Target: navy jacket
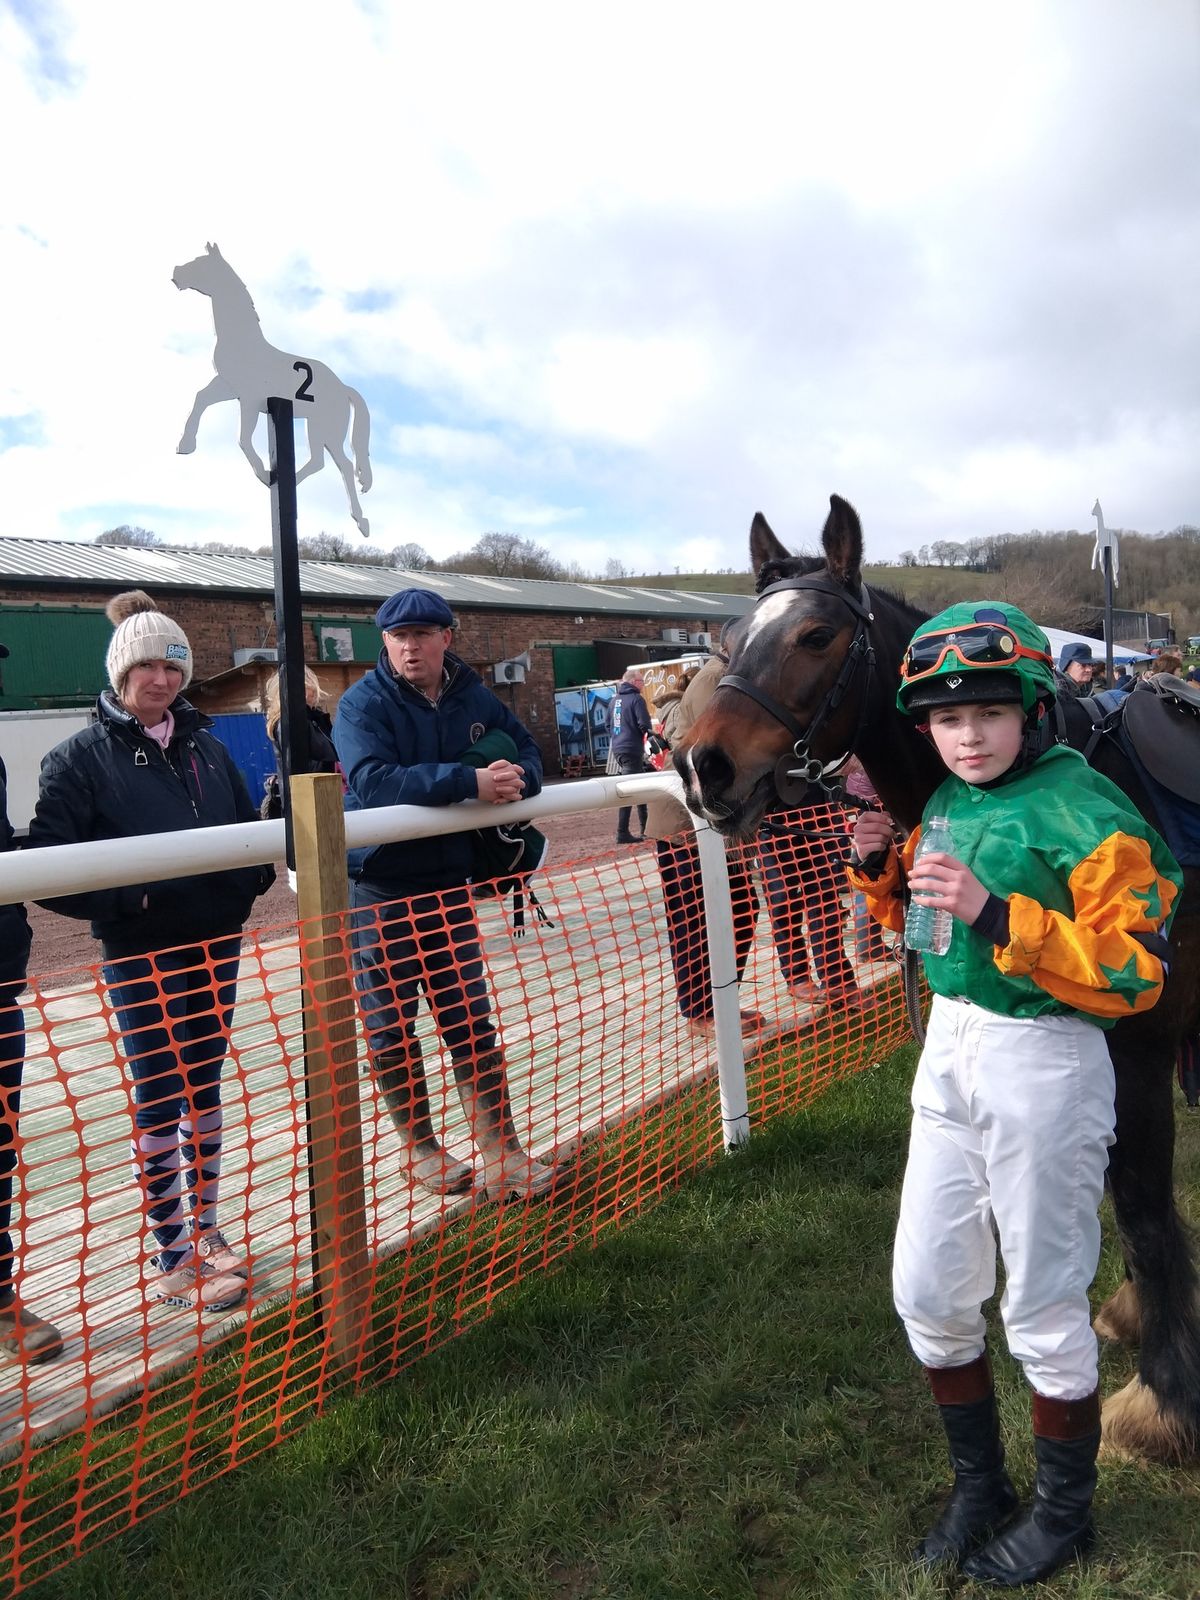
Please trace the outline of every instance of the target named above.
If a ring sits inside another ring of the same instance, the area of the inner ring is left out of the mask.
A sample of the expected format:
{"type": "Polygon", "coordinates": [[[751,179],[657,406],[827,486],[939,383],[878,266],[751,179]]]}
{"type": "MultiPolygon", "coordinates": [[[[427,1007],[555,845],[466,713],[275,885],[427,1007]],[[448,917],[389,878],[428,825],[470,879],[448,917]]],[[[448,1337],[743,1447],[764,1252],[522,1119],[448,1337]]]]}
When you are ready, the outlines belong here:
{"type": "MultiPolygon", "coordinates": [[[[17,903],[0,906],[0,985],[23,984],[26,976],[28,959],[32,937],[24,904],[17,903]]],[[[7,851],[14,848],[14,834],[7,813],[7,777],[4,763],[0,758],[0,850],[7,851]]]]}
{"type": "MultiPolygon", "coordinates": [[[[477,771],[461,762],[466,751],[485,733],[498,728],[512,737],[525,778],[524,797],[539,794],[542,784],[542,754],[530,734],[469,666],[448,652],[444,661],[450,679],[436,705],[392,671],[384,650],[375,668],[340,698],[332,733],[347,784],[347,811],[395,805],[440,806],[478,797],[477,771]]],[[[473,857],[469,832],[350,850],[349,874],[398,895],[462,885],[469,879],[473,857]]]]}
{"type": "Polygon", "coordinates": [[[608,718],[611,738],[610,747],[614,753],[642,755],[644,748],[644,737],[652,731],[651,721],[642,693],[631,682],[623,681],[618,686],[609,707],[608,718]]]}
{"type": "MultiPolygon", "coordinates": [[[[171,706],[176,731],[166,752],[105,692],[98,700],[98,720],[49,752],[42,762],[39,800],[29,833],[29,844],[39,846],[121,838],[255,820],[258,814],[228,750],[208,729],[212,722],[180,697],[171,706]]],[[[253,902],[274,880],[274,869],[256,866],[76,894],[38,903],[65,915],[91,919],[92,931],[109,956],[120,956],[186,944],[240,931],[253,902]]]]}

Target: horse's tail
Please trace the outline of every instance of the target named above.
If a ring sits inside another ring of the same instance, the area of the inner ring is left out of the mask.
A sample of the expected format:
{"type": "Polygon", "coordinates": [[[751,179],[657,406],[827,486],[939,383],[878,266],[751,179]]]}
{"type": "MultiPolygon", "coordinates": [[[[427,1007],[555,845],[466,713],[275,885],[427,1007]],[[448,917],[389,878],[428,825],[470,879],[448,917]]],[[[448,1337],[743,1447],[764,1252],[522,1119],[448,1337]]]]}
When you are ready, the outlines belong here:
{"type": "Polygon", "coordinates": [[[370,489],[373,479],[369,456],[370,422],[369,411],[361,394],[351,386],[345,385],[353,407],[353,423],[351,435],[351,443],[355,461],[356,472],[362,492],[370,489]]]}

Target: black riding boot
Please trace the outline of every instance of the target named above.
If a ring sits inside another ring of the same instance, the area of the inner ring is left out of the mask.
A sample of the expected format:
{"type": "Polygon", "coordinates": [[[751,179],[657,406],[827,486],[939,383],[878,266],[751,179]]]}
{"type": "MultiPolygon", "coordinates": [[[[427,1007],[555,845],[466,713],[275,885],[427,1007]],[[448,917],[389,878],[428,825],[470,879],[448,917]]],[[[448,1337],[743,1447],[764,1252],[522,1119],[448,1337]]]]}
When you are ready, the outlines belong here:
{"type": "Polygon", "coordinates": [[[1091,1505],[1097,1479],[1096,1458],[1100,1441],[1100,1409],[1098,1392],[1076,1401],[1050,1400],[1035,1393],[1033,1407],[1034,1444],[1037,1463],[1033,1500],[1027,1512],[964,1564],[964,1571],[978,1581],[1009,1588],[1043,1580],[1091,1548],[1094,1538],[1091,1505]]]}
{"type": "Polygon", "coordinates": [[[966,1365],[947,1369],[925,1369],[946,1433],[955,1478],[951,1494],[936,1522],[916,1548],[913,1559],[917,1564],[928,1568],[947,1561],[957,1566],[1015,1512],[1019,1500],[1006,1472],[990,1366],[986,1354],[966,1365]]]}

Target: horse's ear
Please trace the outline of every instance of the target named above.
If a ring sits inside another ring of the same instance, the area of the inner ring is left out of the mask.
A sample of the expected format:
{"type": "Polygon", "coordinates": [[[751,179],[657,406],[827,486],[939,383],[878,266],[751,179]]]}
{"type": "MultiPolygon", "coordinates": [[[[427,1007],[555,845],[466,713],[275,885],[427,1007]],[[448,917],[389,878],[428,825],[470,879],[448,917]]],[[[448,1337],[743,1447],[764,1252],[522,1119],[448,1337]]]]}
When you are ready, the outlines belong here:
{"type": "Polygon", "coordinates": [[[752,571],[757,574],[768,561],[786,561],[790,554],[780,542],[761,512],[756,512],[753,519],[750,534],[750,554],[752,571]]]}
{"type": "Polygon", "coordinates": [[[859,518],[853,507],[838,495],[832,494],[830,498],[831,509],[822,533],[822,544],[830,577],[856,590],[860,586],[863,549],[862,531],[859,518]]]}

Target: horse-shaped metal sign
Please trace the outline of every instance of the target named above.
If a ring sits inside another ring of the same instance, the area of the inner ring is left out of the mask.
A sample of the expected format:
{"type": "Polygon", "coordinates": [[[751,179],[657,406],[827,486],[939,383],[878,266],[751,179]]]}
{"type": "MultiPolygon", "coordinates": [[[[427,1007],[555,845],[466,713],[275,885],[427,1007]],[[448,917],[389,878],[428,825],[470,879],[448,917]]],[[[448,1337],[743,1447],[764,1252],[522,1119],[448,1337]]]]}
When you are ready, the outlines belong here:
{"type": "MultiPolygon", "coordinates": [[[[716,693],[675,759],[693,808],[721,832],[750,837],[775,794],[777,772],[785,790],[797,774],[811,779],[835,769],[852,749],[859,757],[885,805],[904,827],[913,827],[944,771],[930,745],[894,704],[902,654],[923,613],[887,590],[862,590],[862,531],[851,505],[834,495],[822,538],[824,558],[792,558],[758,513],[749,542],[760,595],[784,579],[807,578],[802,588],[773,589],[730,632],[729,692],[716,693]]],[[[1173,1196],[1174,1068],[1179,1041],[1200,1024],[1200,868],[1184,868],[1185,891],[1172,929],[1175,962],[1156,1008],[1118,1023],[1107,1036],[1116,1076],[1117,1139],[1110,1151],[1108,1179],[1128,1277],[1095,1318],[1098,1333],[1139,1347],[1138,1375],[1103,1406],[1105,1440],[1120,1450],[1174,1461],[1200,1454],[1200,1310],[1195,1263],[1173,1196]]],[[[1118,742],[1103,737],[1088,758],[1121,788],[1160,832],[1164,831],[1148,790],[1118,742]]],[[[1062,705],[1066,741],[1081,750],[1093,740],[1092,718],[1077,700],[1062,705]]]]}
{"type": "Polygon", "coordinates": [[[362,396],[320,361],[283,352],[266,341],[251,296],[236,272],[225,261],[215,243],[207,243],[203,254],[175,268],[171,279],[179,289],[193,289],[211,298],[216,336],[213,361],[217,376],[198,392],[176,451],[185,455],[195,450],[198,424],[207,406],[236,399],[240,408],[240,446],[260,480],[269,485],[271,475],[252,443],[254,430],[269,397],[293,398],[297,415],[306,422],[310,459],[296,474],[297,483],[322,469],[327,451],[341,472],[353,519],[365,537],[370,527],[362,512],[355,484],[355,471],[364,494],[373,482],[369,458],[370,415],[362,396]],[[353,408],[353,468],[346,453],[345,442],[353,408]]]}

